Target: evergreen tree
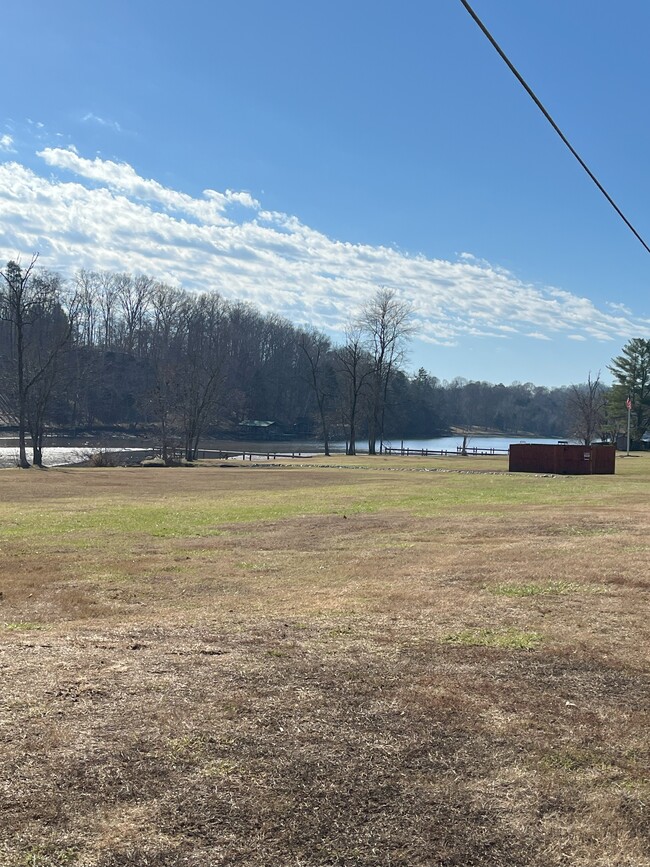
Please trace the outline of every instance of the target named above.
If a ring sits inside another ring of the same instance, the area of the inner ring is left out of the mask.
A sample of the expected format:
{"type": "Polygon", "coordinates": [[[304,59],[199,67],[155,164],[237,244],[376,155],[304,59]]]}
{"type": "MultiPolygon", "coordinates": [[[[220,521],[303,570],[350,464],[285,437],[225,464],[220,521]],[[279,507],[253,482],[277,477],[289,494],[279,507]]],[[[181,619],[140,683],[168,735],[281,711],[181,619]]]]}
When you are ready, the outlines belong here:
{"type": "Polygon", "coordinates": [[[626,401],[629,397],[632,405],[631,424],[631,434],[633,439],[640,440],[650,427],[650,340],[639,338],[632,338],[623,348],[620,355],[614,358],[608,368],[614,377],[614,383],[610,392],[609,403],[610,418],[616,423],[619,430],[625,430],[627,415],[626,401]]]}

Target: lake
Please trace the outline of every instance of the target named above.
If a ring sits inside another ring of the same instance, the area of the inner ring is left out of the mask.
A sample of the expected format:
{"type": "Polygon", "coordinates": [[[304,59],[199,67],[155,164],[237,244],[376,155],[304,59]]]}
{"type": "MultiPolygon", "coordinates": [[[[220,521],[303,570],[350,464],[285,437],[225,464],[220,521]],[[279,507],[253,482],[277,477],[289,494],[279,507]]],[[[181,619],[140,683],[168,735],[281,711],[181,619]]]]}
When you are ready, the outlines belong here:
{"type": "MultiPolygon", "coordinates": [[[[492,449],[507,451],[510,445],[524,442],[537,443],[557,444],[561,438],[539,438],[535,437],[525,438],[519,435],[485,436],[468,436],[466,442],[467,450],[471,452],[475,449],[480,452],[487,451],[492,449]]],[[[394,449],[402,448],[406,449],[456,452],[463,444],[463,435],[450,436],[428,439],[385,440],[384,444],[394,449]]],[[[360,448],[367,450],[368,442],[359,443],[360,448]]],[[[342,451],[345,447],[345,443],[341,443],[342,451]]]]}
{"type": "MultiPolygon", "coordinates": [[[[253,442],[240,443],[231,441],[224,442],[211,441],[201,445],[207,451],[221,448],[233,452],[239,450],[256,453],[286,453],[299,452],[305,455],[322,452],[322,443],[317,441],[253,442]]],[[[52,467],[79,463],[85,460],[92,454],[100,451],[102,447],[86,445],[76,446],[46,446],[43,451],[44,465],[52,467]]],[[[426,439],[385,440],[385,445],[395,449],[401,448],[415,450],[446,451],[453,454],[462,446],[463,437],[458,435],[426,439]]],[[[473,436],[467,438],[467,449],[470,454],[475,450],[482,452],[492,450],[507,450],[512,443],[531,442],[556,444],[559,438],[524,438],[515,435],[505,436],[473,436]]],[[[17,465],[18,459],[17,439],[14,444],[0,447],[0,467],[12,467],[17,465]]],[[[108,450],[123,454],[131,452],[152,452],[145,447],[137,448],[112,442],[107,445],[108,450]]],[[[345,453],[345,441],[333,441],[330,450],[335,453],[345,453]]],[[[359,453],[367,452],[368,442],[361,440],[356,444],[359,453]]],[[[31,451],[28,447],[28,459],[31,459],[31,451]]],[[[5,444],[10,443],[9,439],[2,439],[5,444]]]]}

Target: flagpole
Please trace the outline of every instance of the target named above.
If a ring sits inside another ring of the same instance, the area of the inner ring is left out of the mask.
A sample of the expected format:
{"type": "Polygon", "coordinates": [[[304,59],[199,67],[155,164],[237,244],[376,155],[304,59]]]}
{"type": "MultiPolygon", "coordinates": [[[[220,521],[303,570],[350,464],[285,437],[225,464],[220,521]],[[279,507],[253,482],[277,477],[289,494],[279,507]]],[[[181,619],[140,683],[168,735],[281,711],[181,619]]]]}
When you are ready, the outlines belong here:
{"type": "Polygon", "coordinates": [[[627,456],[630,457],[630,437],[631,415],[631,401],[629,396],[626,403],[627,407],[627,456]]]}

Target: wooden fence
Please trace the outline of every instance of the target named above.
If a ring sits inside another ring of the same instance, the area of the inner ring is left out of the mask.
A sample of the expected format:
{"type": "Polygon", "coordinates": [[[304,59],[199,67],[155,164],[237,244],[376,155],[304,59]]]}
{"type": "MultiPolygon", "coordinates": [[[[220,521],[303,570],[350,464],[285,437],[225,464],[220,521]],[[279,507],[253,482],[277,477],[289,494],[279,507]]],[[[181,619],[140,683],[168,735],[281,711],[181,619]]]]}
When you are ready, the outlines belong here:
{"type": "MultiPolygon", "coordinates": [[[[474,446],[468,446],[463,449],[461,445],[454,449],[446,450],[420,449],[400,447],[383,446],[383,453],[390,456],[413,456],[424,457],[447,456],[487,456],[508,455],[510,450],[501,448],[474,446]]],[[[294,451],[290,452],[262,452],[218,450],[199,450],[198,454],[200,458],[225,460],[230,458],[246,460],[264,460],[310,458],[314,456],[313,452],[294,451]]],[[[366,450],[358,451],[358,454],[367,454],[366,450]]]]}
{"type": "Polygon", "coordinates": [[[286,452],[253,452],[246,450],[233,451],[225,450],[206,450],[200,449],[197,456],[202,459],[209,459],[226,460],[231,458],[251,461],[254,460],[266,460],[308,458],[313,457],[313,453],[307,453],[298,451],[286,452]]]}
{"type": "Polygon", "coordinates": [[[508,455],[510,450],[490,447],[472,446],[466,446],[463,450],[463,446],[457,446],[456,449],[445,450],[419,449],[403,447],[396,447],[384,446],[383,452],[388,455],[429,457],[432,456],[485,456],[508,455]]]}

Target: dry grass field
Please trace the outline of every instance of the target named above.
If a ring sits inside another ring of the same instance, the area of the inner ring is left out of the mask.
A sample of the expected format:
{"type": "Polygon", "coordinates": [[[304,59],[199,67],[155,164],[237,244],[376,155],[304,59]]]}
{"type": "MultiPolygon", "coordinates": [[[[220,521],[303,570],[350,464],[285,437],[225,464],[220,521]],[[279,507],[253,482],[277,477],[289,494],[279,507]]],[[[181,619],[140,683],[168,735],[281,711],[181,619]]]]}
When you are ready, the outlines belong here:
{"type": "Polygon", "coordinates": [[[0,863],[4,867],[211,867],[215,865],[370,865],[640,867],[650,864],[648,565],[650,549],[650,457],[618,458],[617,476],[555,477],[505,473],[505,459],[315,459],[300,466],[211,466],[163,470],[115,469],[1,470],[0,478],[0,863]]]}

